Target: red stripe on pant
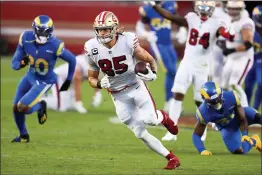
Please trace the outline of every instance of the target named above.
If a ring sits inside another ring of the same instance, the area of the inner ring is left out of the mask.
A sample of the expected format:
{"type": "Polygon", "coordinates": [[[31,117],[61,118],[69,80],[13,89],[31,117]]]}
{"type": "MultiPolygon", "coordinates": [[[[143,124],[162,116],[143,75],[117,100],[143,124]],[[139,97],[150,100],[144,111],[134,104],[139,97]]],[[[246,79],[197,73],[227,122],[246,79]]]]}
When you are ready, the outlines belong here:
{"type": "Polygon", "coordinates": [[[57,101],[57,108],[60,109],[61,102],[60,99],[60,95],[58,83],[55,84],[56,89],[57,101]]]}
{"type": "Polygon", "coordinates": [[[244,71],[241,76],[237,84],[240,85],[242,80],[244,76],[247,72],[247,70],[251,60],[249,59],[244,70],[244,71]]]}
{"type": "Polygon", "coordinates": [[[158,119],[158,116],[156,110],[156,105],[154,100],[148,88],[144,82],[144,84],[150,96],[152,102],[154,106],[154,109],[157,117],[158,119]]]}

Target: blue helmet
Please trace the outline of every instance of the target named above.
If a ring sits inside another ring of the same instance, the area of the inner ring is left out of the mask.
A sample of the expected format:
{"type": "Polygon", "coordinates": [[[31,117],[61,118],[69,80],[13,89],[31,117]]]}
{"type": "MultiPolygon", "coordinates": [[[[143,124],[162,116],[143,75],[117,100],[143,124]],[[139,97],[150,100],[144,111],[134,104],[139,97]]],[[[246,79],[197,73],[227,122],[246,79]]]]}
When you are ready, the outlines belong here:
{"type": "Polygon", "coordinates": [[[200,92],[202,97],[205,102],[206,103],[210,106],[216,109],[220,109],[222,106],[222,93],[223,91],[221,87],[216,83],[211,81],[209,81],[202,85],[200,92]]]}
{"type": "Polygon", "coordinates": [[[40,15],[35,18],[32,24],[32,27],[36,37],[36,41],[40,44],[43,44],[47,42],[48,38],[50,38],[54,29],[54,27],[53,20],[48,16],[44,15],[40,15]]]}
{"type": "Polygon", "coordinates": [[[262,28],[262,5],[258,5],[260,6],[256,6],[253,10],[252,14],[252,18],[255,23],[257,27],[262,28]]]}

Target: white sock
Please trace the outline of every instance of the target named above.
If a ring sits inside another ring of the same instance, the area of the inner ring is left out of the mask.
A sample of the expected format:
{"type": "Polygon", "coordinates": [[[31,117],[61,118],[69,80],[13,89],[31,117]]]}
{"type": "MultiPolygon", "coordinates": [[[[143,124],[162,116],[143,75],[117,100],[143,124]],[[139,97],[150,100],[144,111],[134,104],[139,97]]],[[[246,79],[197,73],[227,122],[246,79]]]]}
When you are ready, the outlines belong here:
{"type": "Polygon", "coordinates": [[[170,101],[169,117],[173,120],[176,125],[177,125],[179,117],[180,117],[182,110],[182,101],[177,101],[179,100],[172,99],[171,103],[170,101]]]}
{"type": "Polygon", "coordinates": [[[206,126],[205,130],[201,138],[202,141],[205,141],[207,136],[207,127],[209,126],[206,126]]]}
{"type": "Polygon", "coordinates": [[[157,116],[157,121],[156,125],[162,124],[160,123],[162,122],[164,117],[163,116],[162,112],[160,110],[156,110],[157,116]]]}
{"type": "Polygon", "coordinates": [[[166,156],[170,153],[169,152],[162,144],[158,139],[149,133],[148,132],[146,129],[143,134],[143,137],[141,139],[150,149],[165,157],[166,156]]]}
{"type": "Polygon", "coordinates": [[[248,107],[248,103],[246,94],[242,87],[240,85],[236,85],[234,86],[236,91],[240,96],[240,101],[242,106],[244,107],[248,107]]]}

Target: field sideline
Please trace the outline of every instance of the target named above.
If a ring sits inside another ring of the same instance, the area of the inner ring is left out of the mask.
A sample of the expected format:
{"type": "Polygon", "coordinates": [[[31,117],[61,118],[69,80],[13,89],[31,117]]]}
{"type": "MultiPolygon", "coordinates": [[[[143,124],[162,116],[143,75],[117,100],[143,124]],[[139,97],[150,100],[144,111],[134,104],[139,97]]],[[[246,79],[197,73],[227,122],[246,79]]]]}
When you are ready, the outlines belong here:
{"type": "MultiPolygon", "coordinates": [[[[168,171],[161,169],[166,165],[167,161],[144,146],[142,142],[134,137],[133,133],[122,124],[115,124],[109,123],[109,118],[115,115],[114,106],[108,93],[103,91],[103,103],[101,107],[96,109],[91,106],[93,91],[86,82],[83,88],[83,101],[88,110],[88,115],[83,115],[73,112],[58,113],[50,110],[48,112],[48,121],[43,125],[38,125],[36,114],[33,114],[27,117],[27,125],[31,139],[30,144],[15,144],[8,142],[18,134],[12,115],[12,103],[16,87],[25,70],[15,71],[11,70],[11,60],[1,58],[1,174],[111,174],[224,174],[261,174],[261,156],[254,148],[248,155],[231,155],[226,149],[218,132],[209,129],[207,140],[205,143],[206,148],[212,152],[214,156],[204,157],[199,155],[194,148],[191,140],[192,130],[192,125],[181,125],[177,142],[163,142],[166,147],[174,151],[181,161],[181,166],[178,170],[172,171],[168,171]]],[[[158,89],[163,88],[164,82],[164,76],[163,72],[159,72],[157,81],[148,83],[150,89],[156,102],[158,108],[162,108],[164,104],[164,91],[158,89]]],[[[194,113],[195,109],[192,97],[192,89],[190,89],[188,94],[184,103],[184,114],[194,113]]],[[[161,140],[166,131],[163,127],[149,127],[148,131],[161,140]]],[[[251,132],[259,132],[260,129],[251,132]]]]}

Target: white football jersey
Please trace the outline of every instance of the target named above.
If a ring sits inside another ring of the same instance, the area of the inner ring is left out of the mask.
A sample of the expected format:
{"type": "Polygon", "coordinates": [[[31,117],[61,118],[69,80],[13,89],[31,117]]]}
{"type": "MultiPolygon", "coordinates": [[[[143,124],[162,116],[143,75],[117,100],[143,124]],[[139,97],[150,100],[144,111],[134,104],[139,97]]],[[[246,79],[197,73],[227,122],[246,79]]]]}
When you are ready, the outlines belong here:
{"type": "MultiPolygon", "coordinates": [[[[81,55],[76,56],[76,68],[81,71],[84,78],[86,78],[88,74],[88,65],[85,54],[81,54],[81,55]]],[[[67,78],[68,70],[68,63],[65,63],[55,68],[54,71],[61,79],[65,79],[67,78]]]]}
{"type": "Polygon", "coordinates": [[[198,15],[196,13],[190,12],[184,17],[187,21],[188,25],[188,36],[183,60],[188,62],[196,68],[203,67],[207,67],[208,65],[208,59],[212,58],[212,48],[216,41],[217,37],[217,32],[219,28],[223,26],[226,27],[225,23],[222,21],[218,19],[210,17],[206,21],[202,21],[198,15]]]}
{"type": "MultiPolygon", "coordinates": [[[[241,33],[242,29],[249,28],[252,30],[252,31],[254,35],[255,29],[255,25],[252,19],[248,17],[242,16],[241,16],[240,20],[232,22],[231,25],[235,31],[236,35],[235,33],[234,41],[233,42],[227,41],[226,44],[227,48],[234,48],[238,47],[238,46],[243,44],[245,42],[242,40],[242,36],[241,33]]],[[[250,48],[249,50],[241,52],[236,52],[229,55],[231,57],[240,57],[246,55],[247,53],[249,57],[253,57],[251,56],[255,53],[254,52],[253,48],[250,48]]]]}
{"type": "Polygon", "coordinates": [[[100,71],[100,70],[108,76],[110,84],[109,91],[118,91],[124,88],[129,85],[131,85],[137,82],[137,78],[134,69],[136,62],[136,60],[133,55],[134,49],[140,44],[135,34],[128,32],[124,32],[123,34],[119,34],[117,40],[116,44],[110,49],[106,47],[98,41],[96,37],[87,41],[85,44],[85,49],[87,56],[90,71],[91,70],[96,71],[100,71]]]}

